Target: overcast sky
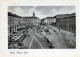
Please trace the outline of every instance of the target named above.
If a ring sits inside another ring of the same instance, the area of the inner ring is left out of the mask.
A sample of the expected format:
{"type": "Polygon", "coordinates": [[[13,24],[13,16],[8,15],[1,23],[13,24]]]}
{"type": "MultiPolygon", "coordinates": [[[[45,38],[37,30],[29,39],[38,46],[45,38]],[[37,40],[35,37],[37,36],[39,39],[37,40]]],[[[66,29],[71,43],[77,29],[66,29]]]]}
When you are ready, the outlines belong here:
{"type": "Polygon", "coordinates": [[[14,13],[12,14],[16,14],[20,16],[26,16],[24,17],[31,16],[32,16],[33,10],[35,13],[36,17],[39,17],[40,19],[50,16],[54,16],[58,14],[65,14],[76,13],[76,10],[74,6],[9,6],[8,9],[8,11],[14,13]]]}

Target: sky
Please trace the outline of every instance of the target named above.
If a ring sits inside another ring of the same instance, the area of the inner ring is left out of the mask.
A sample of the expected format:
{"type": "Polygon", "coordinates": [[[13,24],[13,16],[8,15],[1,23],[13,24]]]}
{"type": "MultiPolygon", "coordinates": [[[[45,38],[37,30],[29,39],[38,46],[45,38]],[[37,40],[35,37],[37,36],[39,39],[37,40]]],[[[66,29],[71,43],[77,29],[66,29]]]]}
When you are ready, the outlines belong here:
{"type": "Polygon", "coordinates": [[[13,14],[17,14],[17,15],[25,17],[30,16],[32,16],[34,10],[35,13],[35,16],[41,19],[47,17],[52,17],[59,14],[67,14],[76,13],[76,9],[75,6],[9,6],[8,8],[8,12],[12,12],[13,14]]]}

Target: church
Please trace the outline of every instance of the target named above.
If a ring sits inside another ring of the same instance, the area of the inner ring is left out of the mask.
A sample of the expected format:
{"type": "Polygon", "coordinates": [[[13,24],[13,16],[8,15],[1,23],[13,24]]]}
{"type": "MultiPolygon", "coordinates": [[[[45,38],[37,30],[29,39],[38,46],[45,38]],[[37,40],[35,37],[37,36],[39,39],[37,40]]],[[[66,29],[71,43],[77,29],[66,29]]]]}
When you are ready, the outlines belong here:
{"type": "Polygon", "coordinates": [[[39,25],[39,21],[40,19],[39,18],[35,16],[35,12],[33,10],[33,15],[32,16],[24,17],[22,18],[25,23],[26,20],[26,24],[28,25],[32,24],[30,25],[39,25]]]}

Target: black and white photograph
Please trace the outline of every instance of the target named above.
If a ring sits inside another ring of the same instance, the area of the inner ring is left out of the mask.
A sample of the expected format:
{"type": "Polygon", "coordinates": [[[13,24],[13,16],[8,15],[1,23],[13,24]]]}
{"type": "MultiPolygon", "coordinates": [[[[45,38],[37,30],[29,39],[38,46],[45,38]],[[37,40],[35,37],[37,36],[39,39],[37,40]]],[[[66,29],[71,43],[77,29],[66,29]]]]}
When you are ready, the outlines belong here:
{"type": "Polygon", "coordinates": [[[8,13],[7,11],[8,17],[8,37],[7,35],[8,39],[8,49],[76,49],[76,7],[74,6],[8,6],[8,13]]]}

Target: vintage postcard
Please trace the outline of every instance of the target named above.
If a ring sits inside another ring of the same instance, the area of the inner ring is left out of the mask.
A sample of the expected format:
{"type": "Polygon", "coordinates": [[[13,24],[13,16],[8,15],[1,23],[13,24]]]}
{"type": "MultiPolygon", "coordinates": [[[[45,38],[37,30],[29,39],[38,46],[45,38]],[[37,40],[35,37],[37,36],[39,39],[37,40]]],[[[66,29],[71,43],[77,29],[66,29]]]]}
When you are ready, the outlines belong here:
{"type": "Polygon", "coordinates": [[[76,11],[75,6],[9,6],[8,9],[8,49],[75,49],[76,47],[76,11]]]}
{"type": "Polygon", "coordinates": [[[1,38],[0,43],[0,57],[31,57],[62,57],[80,57],[79,52],[80,54],[79,35],[79,29],[80,25],[79,14],[80,14],[79,9],[79,1],[73,0],[60,0],[62,1],[56,0],[57,1],[53,0],[47,1],[43,0],[43,1],[38,0],[40,1],[35,0],[35,1],[28,0],[24,1],[20,0],[12,1],[9,0],[5,1],[2,0],[0,3],[1,3],[0,8],[1,8],[0,15],[0,33],[1,34],[0,37],[1,38]]]}

